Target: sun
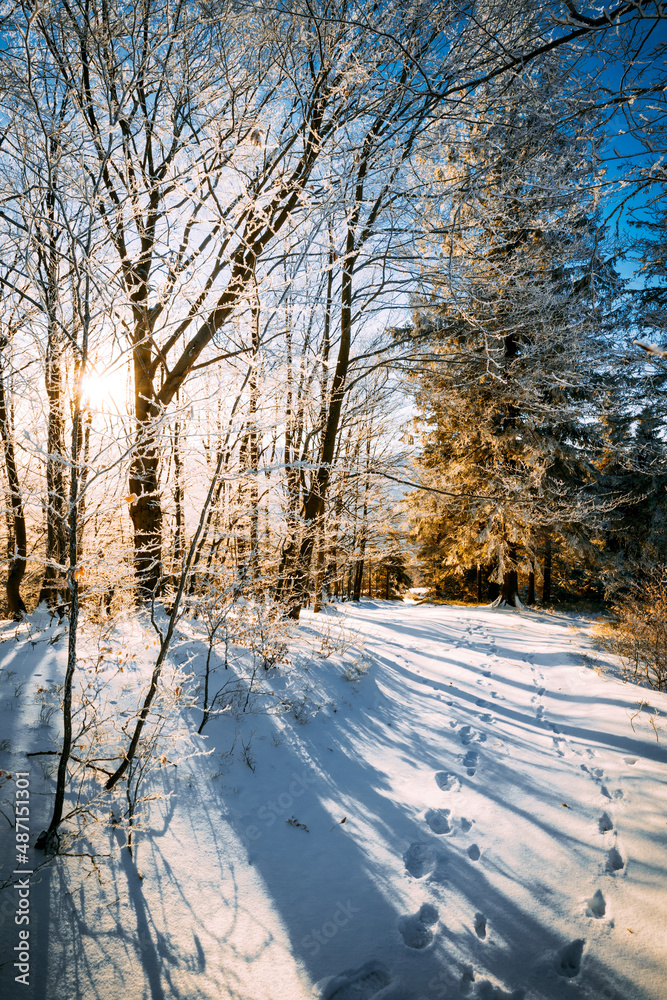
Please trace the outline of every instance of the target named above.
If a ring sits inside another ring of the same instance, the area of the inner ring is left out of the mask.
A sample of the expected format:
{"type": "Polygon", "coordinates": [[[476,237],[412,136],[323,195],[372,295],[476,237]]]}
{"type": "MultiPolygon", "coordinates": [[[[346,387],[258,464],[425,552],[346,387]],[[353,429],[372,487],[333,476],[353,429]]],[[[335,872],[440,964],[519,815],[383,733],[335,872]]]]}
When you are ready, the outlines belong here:
{"type": "Polygon", "coordinates": [[[96,412],[116,412],[125,411],[127,407],[127,385],[125,368],[108,369],[102,371],[90,370],[82,380],[82,402],[87,409],[96,412]]]}

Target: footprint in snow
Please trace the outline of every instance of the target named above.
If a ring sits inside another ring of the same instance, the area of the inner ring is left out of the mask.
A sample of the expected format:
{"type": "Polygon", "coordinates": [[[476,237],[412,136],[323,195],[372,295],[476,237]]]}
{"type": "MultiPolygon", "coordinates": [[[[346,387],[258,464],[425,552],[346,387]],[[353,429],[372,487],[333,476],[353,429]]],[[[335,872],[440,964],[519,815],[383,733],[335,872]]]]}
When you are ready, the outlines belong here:
{"type": "Polygon", "coordinates": [[[610,817],[607,812],[603,812],[598,821],[598,827],[600,833],[605,833],[613,830],[613,823],[610,817]]]}
{"type": "Polygon", "coordinates": [[[619,800],[623,798],[625,793],[620,789],[615,789],[611,793],[606,785],[602,784],[600,787],[600,793],[606,798],[610,800],[619,800]]]}
{"type": "Polygon", "coordinates": [[[455,792],[460,790],[460,782],[456,776],[449,772],[441,771],[435,774],[435,780],[438,786],[441,790],[455,792]]]}
{"type": "Polygon", "coordinates": [[[602,918],[606,912],[606,902],[603,893],[598,889],[587,902],[586,912],[588,916],[598,919],[602,918]]]}
{"type": "Polygon", "coordinates": [[[384,965],[375,961],[371,961],[357,969],[345,971],[329,982],[322,995],[321,1000],[371,1000],[378,992],[391,983],[392,979],[391,975],[384,965]]]}
{"type": "Polygon", "coordinates": [[[613,846],[607,853],[607,859],[605,867],[607,872],[614,873],[623,869],[625,865],[625,863],[619,851],[613,846]]]}
{"type": "Polygon", "coordinates": [[[481,732],[475,731],[469,724],[461,727],[458,733],[461,743],[465,746],[467,746],[474,742],[485,742],[487,738],[486,734],[481,732]]]}
{"type": "Polygon", "coordinates": [[[480,939],[485,939],[487,932],[487,924],[486,917],[480,912],[476,912],[474,918],[474,928],[477,935],[480,939]]]}
{"type": "Polygon", "coordinates": [[[408,849],[403,856],[404,865],[409,874],[414,878],[419,879],[430,873],[433,869],[436,861],[435,852],[432,846],[427,843],[417,842],[410,845],[408,849]]]}
{"type": "Polygon", "coordinates": [[[463,757],[463,764],[466,768],[469,776],[474,776],[478,764],[479,754],[474,750],[468,750],[466,754],[463,757]]]}
{"type": "Polygon", "coordinates": [[[472,829],[473,822],[464,817],[460,818],[460,824],[463,832],[468,832],[472,829]]]}
{"type": "Polygon", "coordinates": [[[434,940],[434,931],[430,929],[438,920],[438,909],[430,904],[424,903],[417,914],[399,918],[398,927],[405,945],[411,949],[420,950],[427,948],[434,940]]]}
{"type": "Polygon", "coordinates": [[[581,967],[585,939],[576,939],[568,944],[558,952],[556,963],[556,972],[561,976],[568,978],[574,978],[579,974],[581,967]]]}
{"type": "Polygon", "coordinates": [[[461,979],[459,983],[459,987],[461,994],[466,995],[470,993],[473,984],[475,980],[475,976],[473,966],[471,965],[461,963],[460,967],[462,974],[461,979]]]}
{"type": "Polygon", "coordinates": [[[468,847],[467,851],[468,855],[472,861],[478,861],[481,855],[481,852],[477,844],[473,844],[468,847]]]}
{"type": "Polygon", "coordinates": [[[429,809],[425,816],[425,821],[433,833],[437,835],[443,835],[450,832],[451,826],[449,821],[450,813],[450,809],[429,809]]]}

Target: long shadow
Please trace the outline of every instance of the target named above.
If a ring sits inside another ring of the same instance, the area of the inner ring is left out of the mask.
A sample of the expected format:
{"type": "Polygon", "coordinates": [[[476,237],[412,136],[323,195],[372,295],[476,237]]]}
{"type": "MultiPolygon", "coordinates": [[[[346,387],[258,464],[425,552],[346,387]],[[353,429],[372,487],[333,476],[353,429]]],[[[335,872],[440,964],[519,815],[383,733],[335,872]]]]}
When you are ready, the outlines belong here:
{"type": "MultiPolygon", "coordinates": [[[[656,741],[655,745],[619,735],[613,736],[607,733],[570,724],[559,716],[556,722],[561,734],[584,742],[591,743],[624,753],[633,754],[659,762],[667,762],[667,748],[656,741]]],[[[504,705],[502,701],[483,698],[483,692],[465,691],[459,685],[442,685],[441,690],[451,696],[475,706],[492,709],[495,715],[501,715],[508,719],[531,726],[535,725],[535,717],[504,705]]],[[[551,701],[591,704],[602,706],[632,708],[620,698],[576,695],[548,689],[545,693],[551,701]]],[[[458,670],[462,668],[481,675],[485,672],[473,665],[462,664],[461,660],[420,650],[419,654],[437,662],[455,664],[458,670]]],[[[502,677],[504,687],[533,691],[533,685],[510,678],[502,677]]],[[[388,642],[378,639],[385,647],[390,645],[397,650],[405,651],[405,647],[398,642],[388,642]]],[[[414,679],[424,683],[421,674],[401,666],[398,670],[410,672],[414,679]]],[[[401,625],[382,622],[382,628],[401,632],[401,625]]],[[[508,649],[505,659],[516,661],[516,651],[508,649]]],[[[377,660],[386,664],[391,662],[390,657],[374,654],[377,660]]],[[[535,653],[532,658],[529,662],[535,662],[535,653]]],[[[565,656],[572,656],[566,649],[565,656]]]]}
{"type": "MultiPolygon", "coordinates": [[[[291,744],[277,718],[266,722],[267,736],[275,744],[270,756],[264,752],[253,776],[236,765],[225,780],[212,778],[212,758],[195,759],[154,777],[155,790],[176,792],[171,801],[154,803],[150,829],[137,842],[143,881],[124,848],[116,872],[123,875],[128,899],[108,908],[105,925],[81,896],[76,907],[62,893],[61,912],[71,923],[71,940],[78,964],[67,972],[71,999],[108,1000],[104,985],[88,988],[96,974],[88,943],[118,962],[122,995],[129,1000],[149,992],[151,1000],[183,1000],[285,996],[282,981],[248,990],[240,977],[245,967],[248,977],[281,944],[276,938],[282,926],[289,948],[311,983],[377,961],[392,978],[386,1000],[439,1000],[439,996],[478,995],[486,975],[526,994],[526,1000],[563,1000],[573,984],[559,973],[558,954],[568,943],[535,871],[485,852],[476,863],[468,855],[460,829],[439,837],[421,819],[422,809],[399,800],[383,762],[397,757],[432,775],[429,787],[439,796],[434,774],[442,768],[457,774],[463,789],[479,787],[460,763],[464,748],[449,720],[449,707],[472,718],[478,713],[476,694],[457,686],[443,689],[453,704],[441,705],[442,717],[422,718],[423,695],[405,699],[405,645],[393,646],[400,660],[382,656],[380,685],[372,672],[364,679],[366,703],[378,705],[371,716],[337,716],[335,729],[295,727],[291,744]],[[417,886],[425,899],[438,899],[439,921],[432,945],[418,952],[407,947],[400,929],[410,914],[405,900],[417,886]],[[426,845],[433,863],[423,871],[411,861],[410,844],[426,845]],[[486,939],[475,930],[476,913],[482,913],[489,927],[486,939]],[[261,909],[272,902],[281,927],[261,909]],[[138,966],[136,983],[126,979],[133,962],[138,966]],[[476,978],[466,980],[466,961],[476,978]],[[425,983],[440,983],[424,995],[425,983]]],[[[595,855],[592,845],[544,818],[543,804],[550,802],[547,784],[516,771],[516,761],[494,757],[480,744],[481,766],[493,767],[493,781],[483,782],[488,801],[508,811],[521,828],[553,839],[565,853],[595,855]],[[511,803],[503,795],[503,789],[513,789],[511,803]],[[539,802],[537,819],[529,802],[539,802]]],[[[595,958],[584,956],[585,995],[640,1000],[636,987],[595,958]]],[[[539,726],[534,716],[493,701],[493,713],[522,728],[527,747],[539,726]]],[[[234,722],[224,718],[209,729],[223,750],[234,722]]],[[[423,684],[423,677],[410,670],[411,679],[423,684]]]]}
{"type": "MultiPolygon", "coordinates": [[[[393,839],[398,866],[409,838],[431,845],[446,858],[422,884],[440,885],[468,901],[471,926],[474,912],[484,909],[490,913],[502,943],[491,952],[491,958],[484,954],[483,965],[487,972],[516,987],[525,986],[528,977],[531,996],[558,998],[563,997],[563,983],[556,970],[558,951],[568,944],[568,940],[551,928],[552,916],[545,907],[543,920],[539,920],[490,884],[481,868],[459,860],[457,864],[446,862],[448,852],[438,840],[413,821],[408,829],[401,811],[381,793],[387,786],[386,777],[359,755],[359,745],[373,743],[382,751],[382,732],[371,723],[347,737],[341,732],[341,744],[349,759],[354,759],[358,774],[349,778],[350,786],[365,788],[364,803],[377,843],[393,839]],[[536,944],[540,950],[540,961],[534,970],[536,944]]],[[[458,959],[449,957],[448,943],[454,956],[473,946],[473,955],[480,950],[480,943],[472,938],[472,931],[449,931],[445,917],[440,946],[423,959],[422,973],[444,975],[443,985],[458,993],[464,983],[458,959]]],[[[300,959],[307,963],[314,978],[327,973],[332,974],[343,971],[333,951],[312,960],[301,950],[300,959]]],[[[512,813],[557,838],[571,848],[583,849],[582,843],[541,821],[536,821],[530,811],[513,806],[512,813]]],[[[601,965],[587,969],[587,986],[602,997],[617,978],[601,965]]],[[[418,735],[409,753],[417,760],[443,764],[441,754],[428,753],[429,736],[418,735]]],[[[280,886],[275,879],[275,864],[265,855],[257,860],[275,899],[280,900],[280,886]]],[[[394,928],[380,916],[378,934],[394,939],[401,911],[397,908],[392,915],[394,928]]],[[[300,929],[293,913],[283,910],[295,950],[299,953],[300,929]]],[[[357,967],[374,956],[351,950],[343,967],[357,967]]],[[[525,795],[527,802],[539,792],[535,785],[526,785],[525,795]]],[[[517,774],[508,766],[505,781],[517,784],[517,774]]],[[[630,983],[622,983],[624,997],[634,996],[630,983]]],[[[322,755],[312,748],[313,755],[322,765],[322,755]]],[[[525,886],[526,891],[536,895],[535,887],[525,886]]],[[[386,960],[386,950],[379,954],[386,960]]],[[[371,900],[370,914],[375,911],[371,900]]]]}
{"type": "Polygon", "coordinates": [[[136,917],[136,939],[138,946],[137,955],[150,989],[151,1000],[165,1000],[165,994],[162,985],[161,967],[162,963],[151,931],[149,910],[144,897],[140,878],[121,831],[115,831],[118,849],[129,892],[129,898],[136,917]]]}

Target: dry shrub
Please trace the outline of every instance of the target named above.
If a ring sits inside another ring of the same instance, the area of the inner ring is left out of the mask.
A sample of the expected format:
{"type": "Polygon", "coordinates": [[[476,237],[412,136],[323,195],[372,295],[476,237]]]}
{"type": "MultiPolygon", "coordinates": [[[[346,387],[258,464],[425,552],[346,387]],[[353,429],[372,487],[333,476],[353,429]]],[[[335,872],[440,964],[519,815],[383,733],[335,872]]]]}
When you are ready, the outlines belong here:
{"type": "Polygon", "coordinates": [[[637,587],[628,595],[613,605],[615,620],[612,636],[609,641],[609,649],[620,657],[623,662],[627,676],[637,682],[644,683],[657,690],[667,690],[667,572],[649,579],[641,588],[637,587]]]}

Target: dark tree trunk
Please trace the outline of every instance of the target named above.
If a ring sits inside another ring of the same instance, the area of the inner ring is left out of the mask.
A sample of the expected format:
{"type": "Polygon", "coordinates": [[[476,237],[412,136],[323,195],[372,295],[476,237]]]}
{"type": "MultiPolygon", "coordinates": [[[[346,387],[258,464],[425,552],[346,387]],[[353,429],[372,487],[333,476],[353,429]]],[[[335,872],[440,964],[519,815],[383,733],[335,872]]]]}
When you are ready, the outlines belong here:
{"type": "Polygon", "coordinates": [[[331,390],[329,407],[317,471],[313,477],[308,495],[304,503],[303,516],[304,532],[294,570],[293,600],[289,612],[289,617],[298,620],[301,607],[306,597],[307,583],[315,541],[315,530],[317,522],[324,514],[324,503],[331,473],[331,467],[335,451],[349,360],[351,336],[352,276],[346,267],[343,277],[341,333],[337,363],[331,390]]]}
{"type": "Polygon", "coordinates": [[[551,604],[551,588],[552,566],[552,544],[551,535],[546,535],[544,551],[543,572],[542,599],[543,604],[551,604]]]}
{"type": "Polygon", "coordinates": [[[478,563],[476,572],[477,592],[477,599],[478,603],[482,603],[483,599],[483,579],[484,575],[482,566],[478,563]]]}
{"type": "MultiPolygon", "coordinates": [[[[330,221],[329,228],[329,246],[327,282],[325,305],[324,325],[321,355],[321,394],[319,422],[322,427],[326,425],[327,409],[328,379],[328,363],[330,348],[330,338],[333,292],[333,285],[335,254],[333,227],[330,221]]],[[[322,609],[326,559],[325,544],[325,535],[324,514],[318,520],[316,526],[317,563],[315,578],[314,612],[318,612],[322,609]]],[[[342,507],[342,497],[339,505],[342,507]]]]}
{"type": "Polygon", "coordinates": [[[321,611],[323,603],[323,592],[326,558],[324,539],[324,531],[323,520],[321,519],[317,523],[316,534],[317,554],[314,585],[314,601],[313,610],[315,614],[321,611]]]}
{"type": "Polygon", "coordinates": [[[64,391],[64,336],[57,321],[57,309],[60,291],[61,251],[58,245],[60,227],[56,221],[58,198],[58,167],[60,140],[55,132],[49,140],[49,158],[51,166],[45,203],[46,213],[44,238],[37,248],[45,280],[44,287],[47,336],[45,366],[45,386],[49,405],[46,472],[47,486],[45,570],[38,602],[46,601],[52,608],[67,598],[68,589],[65,576],[68,555],[67,534],[67,502],[65,478],[65,414],[64,391]]]}
{"type": "Polygon", "coordinates": [[[159,595],[162,572],[161,552],[162,548],[162,513],[159,486],[159,456],[155,443],[147,444],[142,442],[132,463],[129,480],[130,493],[132,497],[130,504],[130,513],[133,526],[133,545],[134,565],[138,596],[142,601],[159,595]]]}
{"type": "Polygon", "coordinates": [[[72,747],[73,734],[72,711],[73,677],[77,664],[77,632],[80,607],[77,558],[78,551],[82,448],[85,444],[84,419],[80,404],[80,385],[79,381],[72,422],[71,467],[69,502],[69,513],[67,525],[68,536],[69,578],[68,582],[69,600],[68,649],[66,671],[61,695],[63,715],[63,733],[57,773],[53,812],[48,829],[40,834],[35,844],[36,849],[49,849],[52,839],[57,836],[57,829],[62,819],[67,783],[67,769],[72,747]]]}
{"type": "Polygon", "coordinates": [[[38,602],[44,601],[51,607],[56,606],[67,591],[64,575],[67,558],[66,505],[64,470],[66,466],[64,459],[65,418],[64,411],[62,357],[62,336],[53,321],[50,325],[47,348],[45,381],[49,407],[47,445],[48,450],[46,468],[47,489],[45,570],[38,602]]]}
{"type": "Polygon", "coordinates": [[[327,575],[329,579],[333,581],[333,593],[336,598],[340,597],[341,583],[339,572],[335,561],[332,560],[327,567],[327,575]]]}
{"type": "MultiPolygon", "coordinates": [[[[9,537],[13,544],[8,552],[9,566],[6,588],[9,616],[17,621],[26,610],[20,591],[20,586],[25,573],[27,552],[26,525],[15,455],[13,424],[4,381],[4,372],[0,367],[0,432],[2,437],[11,509],[11,522],[12,531],[9,537]]],[[[0,344],[1,349],[7,344],[0,344]]]]}
{"type": "Polygon", "coordinates": [[[535,573],[532,569],[529,574],[528,583],[528,589],[526,601],[527,605],[533,605],[535,602],[535,573]]]}
{"type": "Polygon", "coordinates": [[[259,568],[259,440],[257,422],[258,418],[259,390],[259,352],[260,330],[260,310],[257,296],[256,295],[252,310],[252,350],[251,373],[249,384],[249,419],[248,464],[247,474],[250,478],[247,492],[249,508],[249,540],[250,546],[248,570],[254,591],[258,588],[259,568]]]}
{"type": "Polygon", "coordinates": [[[518,575],[516,569],[512,569],[507,571],[503,574],[503,578],[501,592],[501,601],[511,606],[516,606],[518,597],[518,575]]]}
{"type": "Polygon", "coordinates": [[[365,195],[364,187],[368,164],[368,156],[362,155],[357,169],[354,205],[347,227],[345,252],[342,271],[341,288],[340,336],[336,366],[329,393],[326,421],[324,427],[317,470],[312,478],[309,492],[304,504],[303,513],[304,532],[294,573],[294,599],[288,616],[298,620],[301,606],[305,599],[307,582],[315,540],[315,525],[324,512],[324,503],[331,475],[331,470],[336,448],[350,359],[352,328],[353,276],[359,250],[356,241],[356,232],[365,195]]]}
{"type": "Polygon", "coordinates": [[[390,594],[390,570],[388,566],[387,566],[385,571],[386,575],[385,580],[385,600],[389,600],[390,594]]]}
{"type": "Polygon", "coordinates": [[[173,495],[175,510],[175,530],[173,568],[173,578],[175,582],[180,574],[185,548],[185,530],[184,507],[185,494],[184,483],[184,468],[182,448],[181,422],[180,418],[175,421],[173,443],[174,476],[173,495]]]}
{"type": "Polygon", "coordinates": [[[364,566],[364,559],[362,558],[354,562],[353,582],[353,588],[352,599],[357,602],[360,601],[363,580],[364,566]]]}

